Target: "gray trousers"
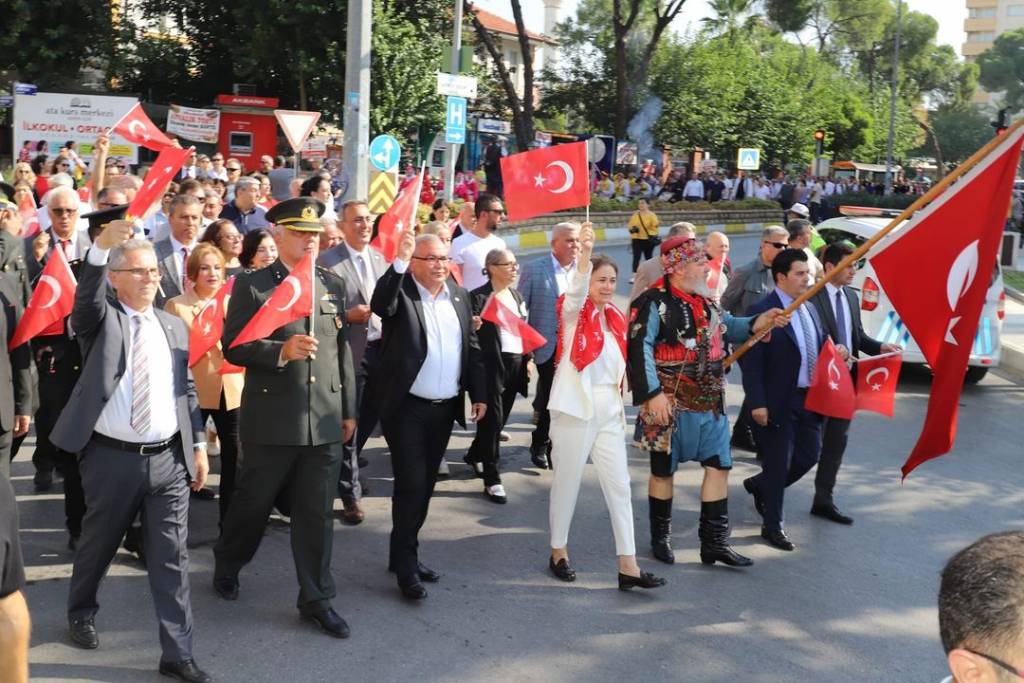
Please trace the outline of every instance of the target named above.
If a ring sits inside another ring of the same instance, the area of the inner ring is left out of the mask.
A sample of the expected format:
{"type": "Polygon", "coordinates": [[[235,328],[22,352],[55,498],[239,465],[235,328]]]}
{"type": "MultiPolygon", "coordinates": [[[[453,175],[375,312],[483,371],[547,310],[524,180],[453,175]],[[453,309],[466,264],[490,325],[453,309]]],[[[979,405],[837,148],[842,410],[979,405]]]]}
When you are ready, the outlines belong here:
{"type": "Polygon", "coordinates": [[[80,456],[79,466],[87,511],[83,521],[82,534],[75,556],[68,600],[68,616],[75,619],[92,618],[98,610],[97,591],[127,529],[140,509],[150,587],[157,614],[163,660],[178,661],[192,658],[193,624],[190,596],[187,545],[189,493],[180,441],[160,454],[138,455],[90,442],[80,456]]]}

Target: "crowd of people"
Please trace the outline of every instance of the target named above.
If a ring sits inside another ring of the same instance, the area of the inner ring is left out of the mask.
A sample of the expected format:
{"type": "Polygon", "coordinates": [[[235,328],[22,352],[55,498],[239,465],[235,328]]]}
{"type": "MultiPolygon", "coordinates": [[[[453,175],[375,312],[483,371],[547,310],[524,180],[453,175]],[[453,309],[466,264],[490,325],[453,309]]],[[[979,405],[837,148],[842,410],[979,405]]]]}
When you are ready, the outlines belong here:
{"type": "MultiPolygon", "coordinates": [[[[0,355],[0,497],[10,496],[9,464],[35,417],[34,485],[45,492],[62,476],[69,550],[75,554],[67,608],[69,639],[81,649],[99,647],[97,590],[121,544],[145,563],[160,625],[160,672],[187,681],[213,680],[196,664],[186,542],[190,498],[220,498],[213,589],[225,601],[237,600],[273,509],[289,519],[300,616],[332,637],[347,638],[350,627],[331,605],[336,592],[331,569],[335,498],[346,524],[363,522],[363,449],[378,426],[387,444],[393,481],[388,568],[405,600],[423,600],[442,574],[424,563],[419,538],[438,478],[448,472],[448,444],[455,424],[477,423],[475,437],[463,460],[482,481],[483,500],[504,505],[511,495],[501,478],[503,432],[517,396],[526,397],[535,374],[530,463],[550,473],[548,570],[558,581],[576,580],[568,539],[585,463],[593,461],[612,523],[619,589],[656,589],[667,581],[637,563],[623,396],[640,408],[632,439],[649,457],[648,512],[651,553],[661,563],[675,563],[672,541],[674,475],[682,463],[697,463],[703,471],[698,539],[701,562],[748,568],[754,562],[730,547],[729,480],[734,446],[756,450],[763,470],[742,484],[763,521],[760,535],[771,548],[795,550],[784,524],[784,491],[818,464],[812,514],[845,525],[854,521],[835,505],[834,491],[850,421],[823,417],[803,407],[820,348],[831,338],[843,359],[899,351],[864,334],[850,268],[833,273],[853,248],[841,242],[811,252],[811,221],[798,209],[786,225],[765,228],[755,260],[733,268],[726,235],[714,232],[701,242],[692,224],[676,223],[661,241],[659,224],[643,206],[629,223],[643,243],[634,253],[635,279],[628,312],[615,306],[619,266],[595,250],[591,223],[560,222],[551,230],[550,253],[522,265],[498,233],[506,211],[499,195],[477,194],[453,218],[444,202],[433,205],[430,222],[403,233],[392,263],[371,246],[376,224],[365,200],[337,203],[329,173],[296,180],[269,156],[248,176],[233,158],[190,159],[145,221],[123,216],[142,180],[106,166],[107,139],[97,141],[91,212],[73,186],[56,183],[44,192],[37,234],[26,234],[14,187],[0,185],[0,294],[5,304],[0,329],[8,340],[55,250],[60,249],[78,279],[73,310],[61,329],[0,355]],[[732,434],[725,410],[725,360],[731,348],[751,338],[761,339],[741,360],[745,400],[732,434]],[[281,312],[308,295],[312,316],[285,319],[270,334],[252,336],[249,323],[287,286],[293,295],[281,312]],[[818,278],[834,275],[833,281],[789,316],[784,310],[818,278]],[[189,353],[195,339],[210,332],[211,319],[222,322],[223,334],[204,353],[189,353]],[[210,450],[217,444],[221,471],[216,494],[207,484],[210,450]],[[528,346],[522,324],[544,337],[528,346]]],[[[23,584],[13,506],[4,502],[7,550],[0,606],[28,622],[23,602],[11,601],[23,584]]],[[[970,623],[944,629],[952,667],[1004,662],[973,641],[970,623]]],[[[948,583],[971,579],[948,568],[948,583]]]]}

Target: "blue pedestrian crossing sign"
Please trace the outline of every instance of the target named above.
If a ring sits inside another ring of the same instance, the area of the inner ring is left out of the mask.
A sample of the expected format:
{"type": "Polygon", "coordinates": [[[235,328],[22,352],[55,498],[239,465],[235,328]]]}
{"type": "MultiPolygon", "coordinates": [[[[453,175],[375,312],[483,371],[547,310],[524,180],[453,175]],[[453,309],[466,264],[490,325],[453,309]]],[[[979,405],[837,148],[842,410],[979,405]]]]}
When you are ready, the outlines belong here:
{"type": "Polygon", "coordinates": [[[448,96],[446,110],[446,142],[453,144],[463,144],[465,141],[465,136],[467,112],[467,99],[463,97],[453,96],[448,96]]]}
{"type": "Polygon", "coordinates": [[[379,135],[371,141],[369,150],[371,163],[376,168],[381,171],[388,172],[396,169],[400,158],[400,145],[396,138],[390,135],[379,135]]]}
{"type": "Polygon", "coordinates": [[[758,170],[760,166],[760,150],[757,148],[739,148],[737,158],[737,168],[740,170],[758,170]]]}

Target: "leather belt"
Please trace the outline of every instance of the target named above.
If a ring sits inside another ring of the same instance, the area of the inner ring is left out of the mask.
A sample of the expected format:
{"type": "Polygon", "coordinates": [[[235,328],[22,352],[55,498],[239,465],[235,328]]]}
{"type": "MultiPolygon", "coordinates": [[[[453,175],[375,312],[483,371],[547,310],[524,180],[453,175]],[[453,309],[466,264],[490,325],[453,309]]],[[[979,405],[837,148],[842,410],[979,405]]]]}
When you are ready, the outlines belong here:
{"type": "Polygon", "coordinates": [[[95,431],[92,436],[92,440],[98,443],[117,450],[140,455],[146,455],[159,453],[166,450],[180,439],[180,434],[176,434],[168,439],[159,442],[143,443],[138,443],[122,441],[105,435],[95,431]]]}
{"type": "Polygon", "coordinates": [[[457,400],[458,396],[444,399],[427,399],[410,393],[408,397],[420,402],[435,406],[447,405],[457,400]]]}

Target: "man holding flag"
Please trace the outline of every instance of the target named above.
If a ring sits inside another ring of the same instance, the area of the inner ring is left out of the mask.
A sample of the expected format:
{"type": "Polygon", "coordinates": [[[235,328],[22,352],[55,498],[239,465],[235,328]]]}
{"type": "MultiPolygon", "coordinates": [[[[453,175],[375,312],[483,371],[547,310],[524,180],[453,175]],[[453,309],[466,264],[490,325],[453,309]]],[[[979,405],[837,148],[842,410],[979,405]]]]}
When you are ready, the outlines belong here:
{"type": "Polygon", "coordinates": [[[241,404],[240,430],[244,463],[215,551],[214,589],[225,600],[238,599],[239,572],[255,555],[275,499],[286,487],[292,503],[291,518],[292,547],[299,587],[297,605],[301,615],[335,638],[348,638],[349,628],[330,604],[336,593],[330,566],[333,536],[333,504],[345,443],[356,430],[355,380],[348,338],[345,283],[335,273],[315,266],[324,205],[313,197],[299,197],[276,204],[266,216],[279,227],[279,259],[268,267],[239,274],[234,285],[222,341],[227,361],[247,369],[241,404]]]}

